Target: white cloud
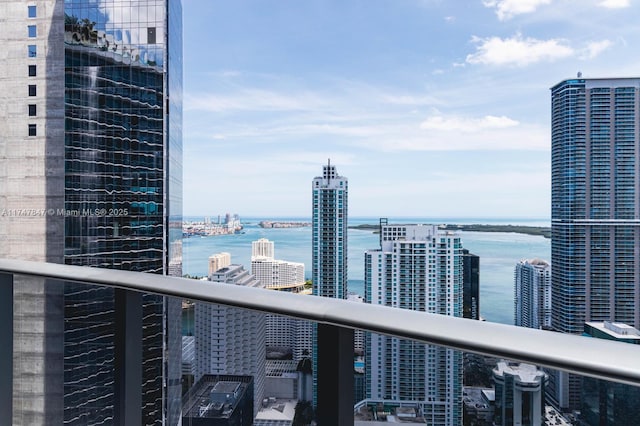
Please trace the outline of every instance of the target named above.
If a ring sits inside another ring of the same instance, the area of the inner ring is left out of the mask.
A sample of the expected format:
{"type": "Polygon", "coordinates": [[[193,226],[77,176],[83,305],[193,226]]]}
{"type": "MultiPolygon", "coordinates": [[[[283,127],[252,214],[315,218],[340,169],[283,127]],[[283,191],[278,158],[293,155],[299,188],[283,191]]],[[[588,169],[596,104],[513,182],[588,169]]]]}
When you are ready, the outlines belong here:
{"type": "MultiPolygon", "coordinates": [[[[534,12],[539,6],[543,5],[550,4],[552,0],[484,0],[483,3],[485,7],[491,8],[495,8],[496,14],[500,20],[506,20],[516,15],[534,12]]],[[[604,0],[607,1],[624,1],[622,0],[604,0]]]]}
{"type": "Polygon", "coordinates": [[[417,151],[489,151],[493,150],[508,151],[518,150],[545,151],[549,150],[549,130],[547,126],[528,124],[520,124],[514,120],[504,117],[490,116],[476,119],[456,117],[429,119],[416,127],[404,126],[374,126],[372,134],[369,138],[351,141],[351,143],[364,149],[388,152],[417,151]]]}
{"type": "Polygon", "coordinates": [[[596,57],[601,53],[612,46],[614,44],[608,40],[601,40],[603,41],[590,42],[587,46],[582,52],[579,59],[592,59],[596,57]]]}
{"type": "Polygon", "coordinates": [[[499,37],[480,38],[473,36],[471,41],[477,44],[476,52],[466,57],[466,62],[474,64],[523,66],[542,61],[551,61],[572,56],[576,52],[564,40],[558,39],[540,40],[532,38],[523,38],[519,33],[513,37],[503,39],[499,37]]]}
{"type": "Polygon", "coordinates": [[[326,106],[325,100],[318,96],[312,93],[300,93],[290,94],[269,90],[250,88],[239,90],[230,94],[222,94],[190,96],[185,100],[185,110],[200,110],[212,112],[243,111],[298,111],[318,108],[322,106],[326,106]]]}
{"type": "Polygon", "coordinates": [[[516,126],[519,124],[517,121],[504,116],[494,116],[488,115],[481,118],[470,118],[457,116],[449,117],[445,117],[439,115],[429,117],[419,125],[423,129],[450,131],[475,132],[484,129],[496,129],[516,126]]]}
{"type": "Polygon", "coordinates": [[[630,7],[630,0],[603,0],[598,3],[598,6],[606,8],[614,9],[630,7]]]}

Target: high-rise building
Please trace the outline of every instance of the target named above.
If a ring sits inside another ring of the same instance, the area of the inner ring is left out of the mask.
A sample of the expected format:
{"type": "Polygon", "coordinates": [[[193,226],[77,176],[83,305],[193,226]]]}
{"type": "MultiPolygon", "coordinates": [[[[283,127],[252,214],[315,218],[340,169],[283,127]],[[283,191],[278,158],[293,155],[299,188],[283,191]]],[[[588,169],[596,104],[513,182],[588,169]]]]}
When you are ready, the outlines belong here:
{"type": "Polygon", "coordinates": [[[273,259],[275,255],[274,242],[270,241],[264,237],[260,239],[252,242],[252,260],[255,258],[262,258],[273,259]]]}
{"type": "MultiPolygon", "coordinates": [[[[52,262],[164,274],[181,274],[182,16],[180,0],[159,0],[151,4],[133,1],[37,1],[5,0],[0,15],[0,42],[5,53],[0,65],[0,134],[0,207],[16,213],[0,218],[0,257],[52,262]]],[[[126,357],[113,337],[123,303],[116,290],[77,285],[44,284],[34,279],[19,279],[15,288],[15,344],[13,424],[97,424],[114,418],[120,396],[115,366],[122,361],[142,374],[140,424],[178,424],[180,411],[180,303],[147,294],[132,302],[135,297],[123,296],[141,310],[139,324],[125,323],[142,331],[142,350],[138,362],[126,357]]]]}
{"type": "Polygon", "coordinates": [[[480,319],[480,260],[479,256],[472,254],[466,249],[462,249],[463,269],[463,317],[466,318],[478,320],[480,319]]]}
{"type": "Polygon", "coordinates": [[[515,325],[524,327],[540,329],[551,329],[551,285],[550,266],[546,261],[539,259],[532,259],[530,260],[521,260],[515,267],[514,275],[515,287],[514,305],[515,307],[515,325]]]}
{"type": "Polygon", "coordinates": [[[551,258],[553,298],[552,324],[557,331],[582,334],[584,322],[595,321],[621,322],[640,328],[640,260],[637,255],[640,245],[640,172],[637,167],[640,162],[638,127],[640,120],[640,78],[603,78],[587,79],[579,77],[562,81],[551,88],[552,112],[552,241],[551,258]]]}
{"type": "MultiPolygon", "coordinates": [[[[315,177],[312,182],[312,276],[313,294],[317,296],[347,299],[347,250],[348,228],[348,178],[339,175],[335,166],[329,162],[324,166],[322,176],[315,177]]],[[[317,328],[314,326],[313,339],[312,361],[313,368],[314,398],[313,405],[317,407],[317,328]]]]}
{"type": "Polygon", "coordinates": [[[312,186],[312,270],[313,294],[319,296],[346,299],[347,295],[347,260],[348,206],[348,179],[337,174],[336,167],[329,163],[323,167],[323,175],[313,179],[312,186]]]}
{"type": "MultiPolygon", "coordinates": [[[[244,309],[209,303],[197,302],[195,306],[194,323],[195,349],[195,382],[207,375],[245,375],[253,377],[254,387],[254,415],[258,413],[264,394],[265,370],[265,314],[244,309]]],[[[259,281],[239,264],[231,264],[211,274],[209,278],[213,285],[235,285],[251,287],[262,287],[259,281]]]]}
{"type": "MultiPolygon", "coordinates": [[[[439,230],[435,225],[390,225],[382,221],[380,235],[381,245],[380,249],[365,251],[365,298],[367,303],[451,316],[462,317],[462,250],[460,236],[455,233],[439,230]]],[[[419,344],[411,341],[373,334],[367,334],[365,365],[367,385],[367,397],[373,400],[392,400],[413,402],[417,405],[429,424],[452,426],[462,424],[462,383],[463,373],[462,354],[458,351],[432,345],[419,344]]]]}
{"type": "Polygon", "coordinates": [[[513,425],[536,426],[545,424],[545,389],[548,378],[546,374],[535,366],[529,364],[500,361],[493,370],[493,379],[495,387],[495,398],[494,425],[503,426],[513,425]]]}
{"type": "MultiPolygon", "coordinates": [[[[552,299],[552,327],[557,331],[576,334],[582,333],[584,322],[601,321],[622,322],[640,329],[640,259],[636,254],[640,249],[640,172],[637,166],[640,162],[638,127],[640,120],[640,78],[582,78],[579,74],[577,78],[562,81],[551,88],[552,164],[552,227],[551,265],[552,299]]],[[[569,376],[568,402],[562,404],[574,409],[580,409],[580,384],[577,378],[569,376]]]]}
{"type": "Polygon", "coordinates": [[[262,284],[266,288],[275,289],[283,291],[298,292],[304,290],[305,276],[305,269],[303,263],[274,259],[274,243],[264,238],[252,242],[251,272],[262,284]]]}

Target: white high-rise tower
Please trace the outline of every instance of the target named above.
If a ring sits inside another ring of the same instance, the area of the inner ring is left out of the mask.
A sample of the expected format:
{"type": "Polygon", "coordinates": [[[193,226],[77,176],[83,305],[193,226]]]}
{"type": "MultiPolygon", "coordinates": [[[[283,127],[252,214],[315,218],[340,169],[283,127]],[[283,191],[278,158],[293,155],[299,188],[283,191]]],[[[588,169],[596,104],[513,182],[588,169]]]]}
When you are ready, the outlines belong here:
{"type": "MultiPolygon", "coordinates": [[[[461,317],[462,313],[462,248],[459,235],[451,232],[440,231],[435,225],[389,225],[381,221],[381,249],[365,251],[365,302],[398,308],[461,317]]],[[[420,407],[428,424],[454,426],[462,423],[462,353],[453,350],[375,334],[367,336],[366,361],[367,397],[376,400],[391,400],[411,402],[420,407]]]]}
{"type": "Polygon", "coordinates": [[[261,258],[274,259],[274,243],[266,238],[262,238],[252,242],[252,261],[257,258],[261,258]]]}
{"type": "MultiPolygon", "coordinates": [[[[312,179],[312,267],[313,294],[317,296],[347,299],[347,266],[348,208],[348,179],[338,174],[336,168],[328,161],[327,165],[323,166],[323,175],[312,179]]],[[[314,406],[317,406],[318,361],[317,363],[318,349],[316,328],[314,328],[313,351],[314,406]]]]}
{"type": "Polygon", "coordinates": [[[312,264],[313,294],[319,296],[346,299],[347,295],[347,216],[348,186],[347,178],[338,175],[336,167],[328,163],[323,169],[323,176],[313,178],[312,187],[313,194],[312,227],[312,245],[313,249],[312,264]]]}
{"type": "Polygon", "coordinates": [[[522,260],[516,265],[514,274],[515,288],[514,302],[515,308],[515,325],[519,326],[539,329],[551,327],[551,270],[550,266],[546,261],[539,259],[533,259],[531,260],[522,260]]]}

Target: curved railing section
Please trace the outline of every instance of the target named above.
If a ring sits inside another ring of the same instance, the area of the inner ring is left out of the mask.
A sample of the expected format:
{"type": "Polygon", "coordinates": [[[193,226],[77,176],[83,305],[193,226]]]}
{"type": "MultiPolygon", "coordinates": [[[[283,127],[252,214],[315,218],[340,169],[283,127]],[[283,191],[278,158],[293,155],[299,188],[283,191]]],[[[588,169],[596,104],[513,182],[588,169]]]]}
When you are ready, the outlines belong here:
{"type": "Polygon", "coordinates": [[[368,331],[506,359],[525,362],[593,377],[640,386],[640,346],[501,324],[446,316],[308,295],[304,296],[289,293],[230,285],[217,285],[211,282],[133,272],[14,260],[0,260],[0,272],[99,285],[220,304],[293,317],[335,326],[368,331]]]}

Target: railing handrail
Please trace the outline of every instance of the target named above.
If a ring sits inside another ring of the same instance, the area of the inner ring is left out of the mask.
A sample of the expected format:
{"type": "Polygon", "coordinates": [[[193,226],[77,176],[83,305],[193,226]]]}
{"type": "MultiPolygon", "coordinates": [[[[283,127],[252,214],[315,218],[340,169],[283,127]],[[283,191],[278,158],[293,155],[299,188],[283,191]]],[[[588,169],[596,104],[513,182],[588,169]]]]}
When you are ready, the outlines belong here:
{"type": "Polygon", "coordinates": [[[232,285],[222,285],[205,281],[135,272],[19,260],[0,259],[0,273],[16,274],[72,282],[93,284],[225,305],[288,316],[341,327],[359,329],[420,342],[568,371],[582,375],[640,386],[640,345],[636,345],[579,336],[407,310],[343,300],[232,285]]]}

